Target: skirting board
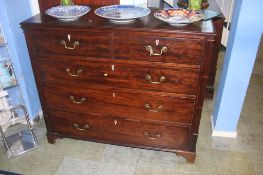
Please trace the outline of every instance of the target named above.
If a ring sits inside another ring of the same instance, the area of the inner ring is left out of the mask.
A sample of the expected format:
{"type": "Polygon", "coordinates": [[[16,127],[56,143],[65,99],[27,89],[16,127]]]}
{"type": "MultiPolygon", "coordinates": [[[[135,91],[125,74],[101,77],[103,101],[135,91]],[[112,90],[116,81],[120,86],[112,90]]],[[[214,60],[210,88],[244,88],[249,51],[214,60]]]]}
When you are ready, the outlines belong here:
{"type": "Polygon", "coordinates": [[[213,117],[211,114],[211,120],[212,134],[213,137],[221,137],[232,138],[236,138],[237,136],[237,132],[220,131],[213,129],[215,128],[214,125],[213,121],[213,117]]]}

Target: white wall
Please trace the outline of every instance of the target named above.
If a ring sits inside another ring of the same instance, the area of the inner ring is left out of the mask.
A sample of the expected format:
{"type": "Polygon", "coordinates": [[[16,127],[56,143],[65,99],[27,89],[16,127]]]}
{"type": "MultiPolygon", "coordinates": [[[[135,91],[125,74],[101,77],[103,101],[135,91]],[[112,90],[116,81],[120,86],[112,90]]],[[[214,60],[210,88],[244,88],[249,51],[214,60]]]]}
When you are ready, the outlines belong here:
{"type": "Polygon", "coordinates": [[[231,6],[232,0],[216,0],[218,4],[222,11],[222,12],[226,18],[226,20],[230,19],[231,21],[231,6]]]}
{"type": "Polygon", "coordinates": [[[147,5],[147,0],[120,0],[120,4],[129,5],[136,5],[146,7],[147,5]]]}
{"type": "Polygon", "coordinates": [[[30,6],[31,7],[32,15],[35,15],[39,13],[40,12],[39,7],[38,0],[29,0],[30,6]]]}

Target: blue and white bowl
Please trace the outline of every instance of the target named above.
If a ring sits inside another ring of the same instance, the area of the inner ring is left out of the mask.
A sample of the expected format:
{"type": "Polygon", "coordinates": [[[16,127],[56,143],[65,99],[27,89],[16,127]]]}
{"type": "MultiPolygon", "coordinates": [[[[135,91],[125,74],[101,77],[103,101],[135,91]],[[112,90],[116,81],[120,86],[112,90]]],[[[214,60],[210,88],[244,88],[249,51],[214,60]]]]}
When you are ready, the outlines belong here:
{"type": "Polygon", "coordinates": [[[90,7],[86,6],[73,5],[71,6],[59,6],[53,7],[45,11],[45,13],[60,20],[64,20],[68,21],[75,20],[81,17],[90,11],[90,7]]]}
{"type": "Polygon", "coordinates": [[[113,22],[120,23],[118,22],[122,23],[134,21],[135,19],[140,18],[146,16],[151,12],[149,8],[142,7],[131,5],[110,5],[112,6],[107,6],[101,7],[95,10],[94,13],[99,16],[110,20],[113,22]]]}

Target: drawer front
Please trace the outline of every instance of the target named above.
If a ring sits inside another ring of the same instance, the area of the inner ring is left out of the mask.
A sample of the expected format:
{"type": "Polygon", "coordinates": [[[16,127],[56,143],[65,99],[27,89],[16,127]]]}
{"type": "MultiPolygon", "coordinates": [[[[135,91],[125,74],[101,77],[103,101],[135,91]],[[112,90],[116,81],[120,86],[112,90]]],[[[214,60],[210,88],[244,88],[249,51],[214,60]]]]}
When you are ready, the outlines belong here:
{"type": "Polygon", "coordinates": [[[188,127],[182,127],[171,125],[162,125],[124,119],[112,117],[94,117],[87,115],[81,114],[65,113],[57,111],[49,114],[51,120],[53,131],[66,135],[83,139],[88,139],[95,141],[102,141],[112,143],[129,145],[136,146],[142,146],[159,148],[168,149],[182,149],[187,147],[188,139],[190,128],[188,127]]]}
{"type": "Polygon", "coordinates": [[[136,60],[149,61],[169,63],[173,63],[192,64],[199,65],[202,56],[203,46],[203,40],[184,38],[176,38],[168,37],[170,38],[160,37],[154,37],[120,36],[116,35],[118,36],[114,36],[114,59],[127,59],[136,60]]]}
{"type": "Polygon", "coordinates": [[[34,51],[37,55],[38,53],[43,54],[58,54],[75,55],[91,57],[98,57],[106,58],[110,57],[110,34],[98,33],[75,32],[69,31],[42,31],[38,32],[32,33],[32,38],[38,38],[34,40],[34,51]]]}
{"type": "Polygon", "coordinates": [[[112,77],[107,77],[107,73],[112,71],[112,64],[109,62],[94,62],[88,61],[84,59],[77,59],[72,60],[71,58],[67,57],[63,57],[50,57],[49,58],[41,57],[42,60],[35,64],[38,69],[38,73],[42,81],[55,82],[61,82],[65,83],[65,82],[77,85],[82,84],[93,84],[114,85],[114,80],[112,80],[112,77]]]}
{"type": "Polygon", "coordinates": [[[69,86],[64,86],[56,84],[49,84],[44,89],[44,96],[46,100],[46,105],[48,109],[58,110],[72,112],[78,112],[103,116],[117,116],[130,119],[173,122],[180,124],[191,124],[193,116],[194,103],[195,99],[189,99],[181,97],[178,97],[174,94],[160,93],[156,93],[141,91],[128,90],[112,88],[93,87],[81,86],[77,87],[69,86]]]}
{"type": "Polygon", "coordinates": [[[195,95],[198,84],[199,74],[199,70],[193,69],[166,68],[164,67],[154,66],[142,64],[138,64],[118,63],[118,61],[98,62],[94,62],[83,60],[82,61],[78,60],[72,62],[68,59],[64,58],[54,58],[38,63],[40,72],[41,79],[46,81],[65,82],[77,84],[95,84],[108,85],[118,87],[137,89],[156,91],[171,92],[195,95]]]}
{"type": "Polygon", "coordinates": [[[120,87],[148,90],[155,91],[178,93],[184,94],[195,95],[196,93],[199,81],[199,70],[193,69],[171,68],[158,66],[144,65],[128,64],[125,63],[121,64],[115,64],[115,71],[110,73],[109,72],[109,77],[114,76],[119,83],[115,83],[120,87]]]}

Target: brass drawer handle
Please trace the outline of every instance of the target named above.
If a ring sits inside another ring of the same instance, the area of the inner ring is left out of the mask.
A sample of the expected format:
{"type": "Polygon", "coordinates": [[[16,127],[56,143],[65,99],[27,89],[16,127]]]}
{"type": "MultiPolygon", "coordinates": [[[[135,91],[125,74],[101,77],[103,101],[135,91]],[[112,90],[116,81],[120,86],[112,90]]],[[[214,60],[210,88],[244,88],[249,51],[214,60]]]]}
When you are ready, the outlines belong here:
{"type": "Polygon", "coordinates": [[[154,113],[160,112],[163,106],[161,105],[156,109],[158,110],[151,109],[151,106],[149,104],[145,104],[144,106],[147,111],[152,112],[156,112],[154,113]]]}
{"type": "Polygon", "coordinates": [[[68,47],[65,41],[66,40],[61,40],[60,42],[62,46],[63,44],[65,48],[69,50],[73,50],[81,44],[77,41],[74,41],[73,43],[73,47],[68,47]]]}
{"type": "Polygon", "coordinates": [[[160,53],[154,53],[152,46],[148,45],[147,47],[146,45],[146,50],[150,52],[150,56],[153,56],[151,55],[156,56],[161,56],[164,52],[168,52],[166,51],[168,50],[166,46],[162,47],[160,53]]]}
{"type": "Polygon", "coordinates": [[[73,77],[77,77],[84,71],[82,69],[78,69],[76,73],[76,74],[71,73],[70,69],[68,68],[69,67],[65,68],[65,70],[68,74],[69,76],[73,77]]]}
{"type": "Polygon", "coordinates": [[[161,133],[149,133],[147,130],[146,132],[145,130],[144,135],[147,139],[153,140],[161,137],[161,133]]]}
{"type": "Polygon", "coordinates": [[[74,96],[70,96],[70,100],[71,99],[73,103],[77,104],[81,104],[85,102],[86,100],[86,98],[85,97],[81,97],[80,101],[76,101],[74,96]]]}
{"type": "Polygon", "coordinates": [[[152,84],[160,84],[160,83],[165,81],[166,80],[165,76],[161,76],[159,79],[159,82],[155,82],[150,79],[152,79],[150,75],[146,75],[145,79],[146,77],[146,81],[147,80],[152,84]]]}
{"type": "Polygon", "coordinates": [[[91,127],[87,124],[82,127],[84,128],[80,128],[78,124],[76,123],[75,122],[73,126],[78,130],[81,131],[85,131],[91,127]]]}

